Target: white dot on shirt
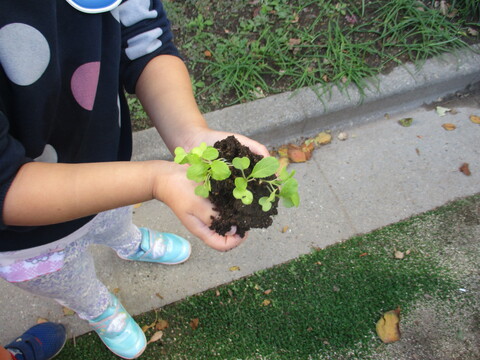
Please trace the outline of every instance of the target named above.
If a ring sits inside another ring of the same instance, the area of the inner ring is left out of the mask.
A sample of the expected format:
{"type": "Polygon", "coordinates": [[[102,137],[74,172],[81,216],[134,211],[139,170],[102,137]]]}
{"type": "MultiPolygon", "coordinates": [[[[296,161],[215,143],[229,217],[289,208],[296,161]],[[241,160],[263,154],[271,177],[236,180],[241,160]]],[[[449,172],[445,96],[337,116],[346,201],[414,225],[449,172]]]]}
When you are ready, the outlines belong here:
{"type": "Polygon", "coordinates": [[[35,83],[44,73],[50,61],[50,49],[46,38],[36,29],[29,25],[21,23],[13,23],[4,26],[0,30],[0,62],[8,78],[14,83],[18,85],[25,86],[35,83]]]}

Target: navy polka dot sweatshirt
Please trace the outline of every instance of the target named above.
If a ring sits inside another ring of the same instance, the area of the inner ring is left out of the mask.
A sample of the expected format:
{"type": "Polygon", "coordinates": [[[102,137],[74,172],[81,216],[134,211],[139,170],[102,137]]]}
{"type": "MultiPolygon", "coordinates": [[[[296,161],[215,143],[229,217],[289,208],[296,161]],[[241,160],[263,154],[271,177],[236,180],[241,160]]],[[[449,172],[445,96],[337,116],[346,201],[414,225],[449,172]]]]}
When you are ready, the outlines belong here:
{"type": "MultiPolygon", "coordinates": [[[[129,160],[131,155],[131,131],[130,120],[124,92],[134,93],[137,80],[146,65],[154,57],[162,54],[179,55],[173,41],[169,23],[160,0],[126,0],[112,11],[100,14],[86,14],[75,9],[64,0],[32,0],[12,1],[0,0],[0,209],[3,209],[5,196],[20,167],[27,162],[35,161],[69,163],[78,163],[129,160]]],[[[88,222],[92,216],[60,224],[34,227],[5,226],[0,215],[0,251],[9,251],[29,248],[45,244],[65,237],[88,222]]]]}

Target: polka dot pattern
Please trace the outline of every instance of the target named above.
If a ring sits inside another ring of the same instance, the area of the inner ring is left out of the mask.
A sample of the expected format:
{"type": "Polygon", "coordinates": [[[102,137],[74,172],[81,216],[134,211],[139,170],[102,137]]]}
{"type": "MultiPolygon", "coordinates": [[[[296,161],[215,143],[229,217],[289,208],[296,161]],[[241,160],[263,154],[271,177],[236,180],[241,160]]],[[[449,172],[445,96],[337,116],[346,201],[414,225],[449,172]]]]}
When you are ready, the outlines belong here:
{"type": "Polygon", "coordinates": [[[44,73],[50,61],[50,49],[46,38],[36,29],[27,24],[19,23],[13,23],[4,26],[0,30],[0,61],[8,78],[14,83],[21,86],[26,86],[35,83],[44,73]]]}

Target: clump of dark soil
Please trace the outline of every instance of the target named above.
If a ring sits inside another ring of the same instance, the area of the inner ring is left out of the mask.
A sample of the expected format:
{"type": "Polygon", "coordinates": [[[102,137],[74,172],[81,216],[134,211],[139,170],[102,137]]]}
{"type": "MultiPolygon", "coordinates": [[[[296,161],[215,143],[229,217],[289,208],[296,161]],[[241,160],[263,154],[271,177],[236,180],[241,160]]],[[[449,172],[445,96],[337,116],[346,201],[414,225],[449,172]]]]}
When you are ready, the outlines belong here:
{"type": "MultiPolygon", "coordinates": [[[[229,232],[234,225],[237,234],[243,237],[247,231],[253,228],[266,228],[272,225],[273,220],[272,216],[277,215],[278,199],[272,204],[272,208],[267,212],[264,212],[258,203],[258,199],[264,196],[269,196],[270,192],[266,183],[258,180],[249,181],[248,185],[248,189],[253,193],[254,197],[252,204],[247,205],[243,204],[241,200],[234,198],[233,193],[235,186],[235,177],[242,177],[241,171],[231,167],[232,174],[228,179],[221,181],[211,180],[211,191],[209,197],[214,206],[214,210],[219,212],[219,215],[214,219],[210,228],[222,236],[229,232]]],[[[248,176],[257,162],[263,158],[262,156],[252,153],[248,147],[244,146],[233,136],[231,136],[215,143],[214,146],[219,152],[219,158],[223,158],[230,163],[236,157],[248,157],[251,161],[249,168],[244,171],[246,177],[248,176]]]]}

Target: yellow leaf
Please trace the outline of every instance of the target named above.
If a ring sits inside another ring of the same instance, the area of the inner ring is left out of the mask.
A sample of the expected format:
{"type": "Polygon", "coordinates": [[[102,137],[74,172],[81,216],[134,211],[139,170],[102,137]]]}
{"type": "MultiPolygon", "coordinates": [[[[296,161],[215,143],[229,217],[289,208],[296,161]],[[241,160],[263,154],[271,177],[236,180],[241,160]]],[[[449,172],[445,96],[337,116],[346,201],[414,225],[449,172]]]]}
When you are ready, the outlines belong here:
{"type": "Polygon", "coordinates": [[[271,301],[267,299],[265,299],[264,301],[263,299],[262,305],[265,306],[269,306],[271,303],[271,301]]]}
{"type": "Polygon", "coordinates": [[[473,123],[478,124],[480,124],[480,116],[472,115],[470,115],[470,119],[473,123]]]}
{"type": "Polygon", "coordinates": [[[450,123],[446,123],[442,124],[442,126],[445,130],[450,131],[455,130],[456,128],[456,126],[454,124],[450,123]]]}
{"type": "Polygon", "coordinates": [[[400,340],[400,308],[395,309],[397,310],[392,310],[385,313],[377,322],[376,327],[377,334],[381,340],[385,343],[391,343],[400,340]]]}
{"type": "Polygon", "coordinates": [[[134,210],[135,209],[139,208],[142,204],[143,203],[138,203],[134,205],[133,206],[134,210]]]}
{"type": "Polygon", "coordinates": [[[114,293],[112,294],[116,294],[115,295],[119,293],[120,292],[120,288],[114,288],[112,292],[114,293]]]}
{"type": "Polygon", "coordinates": [[[163,337],[163,333],[162,331],[158,331],[156,332],[155,332],[147,343],[148,344],[155,342],[159,340],[163,337]]]}
{"type": "Polygon", "coordinates": [[[289,227],[287,225],[283,227],[281,231],[282,233],[286,233],[288,231],[289,227]]]}
{"type": "Polygon", "coordinates": [[[63,307],[63,312],[64,316],[71,316],[75,314],[76,313],[72,310],[66,307],[63,307]]]}
{"type": "Polygon", "coordinates": [[[37,322],[35,323],[39,324],[49,322],[47,319],[40,317],[38,319],[37,317],[37,322]]]}
{"type": "Polygon", "coordinates": [[[240,267],[238,266],[233,266],[228,269],[231,271],[239,271],[240,269],[240,267]]]}
{"type": "Polygon", "coordinates": [[[324,145],[328,144],[332,141],[332,137],[331,134],[325,132],[321,132],[314,139],[316,143],[320,145],[324,145]]]}
{"type": "Polygon", "coordinates": [[[142,326],[142,330],[144,333],[150,329],[154,327],[155,327],[156,322],[152,322],[151,324],[142,326]]]}

